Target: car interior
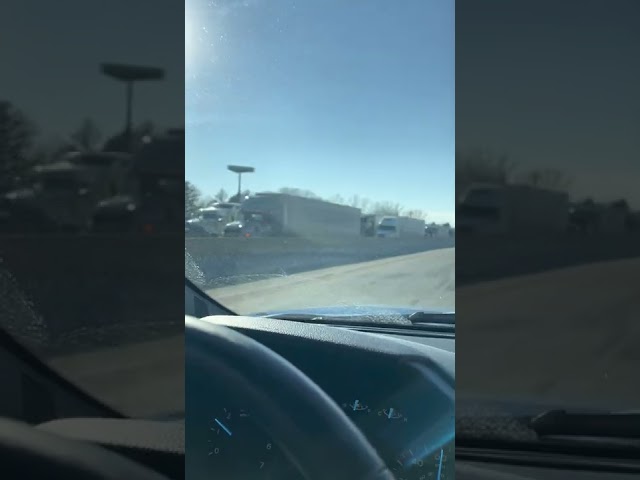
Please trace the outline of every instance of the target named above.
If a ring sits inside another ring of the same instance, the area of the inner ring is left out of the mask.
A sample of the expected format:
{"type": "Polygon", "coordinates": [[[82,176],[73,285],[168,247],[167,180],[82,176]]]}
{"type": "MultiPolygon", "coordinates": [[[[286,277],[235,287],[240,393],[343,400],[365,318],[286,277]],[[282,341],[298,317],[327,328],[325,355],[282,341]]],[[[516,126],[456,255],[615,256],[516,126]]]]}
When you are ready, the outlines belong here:
{"type": "Polygon", "coordinates": [[[637,478],[638,465],[632,461],[538,452],[505,451],[499,448],[461,448],[454,468],[455,339],[411,331],[363,331],[357,326],[329,325],[233,315],[185,279],[185,302],[186,418],[175,420],[129,419],[108,408],[55,373],[4,332],[0,338],[0,367],[6,390],[20,394],[0,396],[0,454],[5,478],[135,478],[146,479],[219,478],[446,479],[546,479],[637,478]]]}
{"type": "Polygon", "coordinates": [[[33,478],[116,479],[130,478],[149,479],[184,479],[184,421],[161,421],[130,419],[102,404],[60,376],[5,332],[0,330],[0,377],[3,381],[3,393],[0,397],[0,459],[3,469],[2,478],[11,479],[33,478]]]}
{"type": "Polygon", "coordinates": [[[470,479],[637,478],[638,465],[632,461],[482,448],[461,448],[454,468],[455,339],[409,331],[403,334],[396,328],[387,333],[352,326],[328,325],[232,315],[185,278],[185,304],[186,418],[175,420],[129,419],[108,408],[55,373],[4,332],[0,338],[0,367],[6,390],[20,394],[0,396],[0,453],[5,478],[138,478],[142,479],[223,478],[319,478],[406,479],[455,478],[470,479]]]}
{"type": "Polygon", "coordinates": [[[185,349],[186,429],[186,474],[188,478],[288,478],[381,479],[453,478],[455,350],[453,337],[412,330],[354,327],[232,315],[185,278],[186,331],[185,349]]]}

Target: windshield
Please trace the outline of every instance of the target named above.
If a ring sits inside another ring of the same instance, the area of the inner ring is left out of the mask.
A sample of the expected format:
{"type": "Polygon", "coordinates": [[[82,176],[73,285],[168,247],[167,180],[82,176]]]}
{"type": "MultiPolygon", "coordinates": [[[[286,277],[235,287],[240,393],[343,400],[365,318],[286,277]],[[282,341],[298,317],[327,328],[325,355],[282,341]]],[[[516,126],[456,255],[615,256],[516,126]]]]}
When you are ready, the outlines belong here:
{"type": "MultiPolygon", "coordinates": [[[[638,159],[638,54],[640,47],[637,25],[639,2],[578,2],[539,1],[501,2],[496,10],[474,0],[456,1],[456,190],[469,194],[459,199],[457,220],[460,231],[456,261],[456,294],[458,322],[456,400],[481,398],[497,402],[508,414],[515,403],[535,415],[546,409],[637,409],[640,402],[638,375],[640,327],[640,164],[638,159]]],[[[512,427],[494,428],[494,435],[504,434],[512,427]]],[[[469,415],[481,415],[483,409],[476,406],[469,415]]],[[[491,430],[484,422],[479,436],[491,430]]]]}
{"type": "Polygon", "coordinates": [[[413,0],[397,3],[378,0],[363,2],[293,2],[282,0],[251,2],[188,0],[186,4],[186,164],[187,218],[212,201],[240,204],[235,218],[243,227],[208,226],[187,232],[186,244],[187,276],[214,299],[240,315],[261,312],[301,312],[304,308],[345,306],[357,315],[359,306],[404,307],[414,310],[454,310],[455,202],[454,155],[454,2],[413,0]],[[425,233],[425,223],[434,224],[433,235],[425,233]],[[395,217],[389,224],[378,225],[384,216],[395,217]],[[393,232],[393,236],[378,235],[378,231],[393,232]]]}
{"type": "MultiPolygon", "coordinates": [[[[97,12],[79,0],[64,2],[14,2],[0,18],[3,40],[16,48],[3,56],[2,91],[0,95],[0,208],[0,328],[55,371],[49,376],[61,376],[95,399],[126,416],[151,417],[182,413],[184,401],[184,330],[182,260],[175,255],[183,250],[184,136],[167,134],[170,129],[184,129],[183,31],[183,5],[178,2],[111,2],[97,12]],[[41,184],[27,192],[15,192],[18,185],[30,186],[34,181],[41,184]],[[141,69],[154,72],[153,78],[139,79],[141,69]],[[128,98],[126,84],[131,79],[131,94],[128,98]]],[[[83,402],[68,402],[56,392],[51,415],[83,416],[88,413],[83,402]]],[[[26,399],[26,393],[8,384],[3,389],[4,405],[48,404],[48,398],[26,399]]]]}

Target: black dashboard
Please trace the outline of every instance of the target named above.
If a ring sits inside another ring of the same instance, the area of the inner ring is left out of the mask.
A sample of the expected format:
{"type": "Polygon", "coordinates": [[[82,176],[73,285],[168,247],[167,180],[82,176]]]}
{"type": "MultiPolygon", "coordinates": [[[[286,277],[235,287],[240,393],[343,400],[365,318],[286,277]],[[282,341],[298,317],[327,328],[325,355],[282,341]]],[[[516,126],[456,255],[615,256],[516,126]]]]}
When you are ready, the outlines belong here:
{"type": "MultiPolygon", "coordinates": [[[[269,347],[292,363],[326,392],[361,430],[399,480],[453,479],[455,411],[453,390],[454,358],[452,337],[432,339],[425,336],[404,338],[360,332],[333,326],[317,325],[261,318],[213,317],[211,321],[231,327],[269,347]],[[431,339],[441,347],[446,342],[448,349],[433,347],[431,339]]],[[[261,426],[260,421],[234,392],[232,385],[216,390],[217,404],[206,407],[208,411],[193,413],[202,418],[197,432],[190,429],[187,438],[187,458],[198,455],[197,469],[217,478],[295,479],[302,478],[261,426]]]]}

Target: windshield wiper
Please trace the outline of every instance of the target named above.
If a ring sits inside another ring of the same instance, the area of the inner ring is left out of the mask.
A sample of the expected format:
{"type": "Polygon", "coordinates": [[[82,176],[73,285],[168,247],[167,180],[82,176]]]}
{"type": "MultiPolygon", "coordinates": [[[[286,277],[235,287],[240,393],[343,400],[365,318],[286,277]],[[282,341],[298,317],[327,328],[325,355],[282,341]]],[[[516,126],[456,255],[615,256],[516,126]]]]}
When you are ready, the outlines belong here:
{"type": "Polygon", "coordinates": [[[540,436],[568,436],[601,437],[635,439],[640,438],[640,413],[573,413],[562,410],[550,410],[539,415],[531,420],[529,426],[540,436]]]}

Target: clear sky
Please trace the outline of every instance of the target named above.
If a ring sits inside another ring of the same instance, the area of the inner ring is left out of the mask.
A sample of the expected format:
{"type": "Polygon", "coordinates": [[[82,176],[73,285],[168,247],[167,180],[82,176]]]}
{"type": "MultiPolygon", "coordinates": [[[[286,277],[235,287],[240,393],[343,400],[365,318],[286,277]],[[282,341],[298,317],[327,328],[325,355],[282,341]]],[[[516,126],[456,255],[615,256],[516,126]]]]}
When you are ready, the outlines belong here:
{"type": "Polygon", "coordinates": [[[252,191],[276,190],[282,187],[304,188],[324,197],[357,195],[376,201],[397,202],[408,208],[425,210],[433,221],[454,221],[455,80],[454,39],[454,2],[449,0],[407,0],[400,2],[365,0],[253,0],[235,1],[186,0],[185,25],[185,69],[187,148],[186,177],[206,194],[213,195],[221,188],[233,193],[237,187],[235,175],[226,170],[227,164],[253,165],[257,172],[244,176],[243,186],[252,191]]]}
{"type": "Polygon", "coordinates": [[[182,23],[183,4],[174,0],[112,0],[106,5],[101,2],[78,0],[67,0],[63,2],[31,0],[9,0],[0,5],[0,37],[2,44],[14,48],[2,48],[2,73],[0,77],[0,98],[10,101],[28,115],[39,127],[44,138],[66,136],[76,129],[85,117],[91,117],[106,136],[123,130],[125,115],[125,92],[123,86],[101,74],[100,62],[129,63],[162,67],[166,72],[166,80],[137,86],[135,91],[134,122],[150,120],[161,127],[180,127],[184,125],[184,53],[183,49],[184,27],[182,23]]]}
{"type": "Polygon", "coordinates": [[[572,182],[570,192],[577,200],[589,196],[600,202],[626,198],[634,208],[640,208],[640,2],[633,0],[537,0],[523,1],[501,0],[458,0],[456,12],[456,145],[460,148],[486,148],[509,155],[523,169],[554,168],[563,171],[572,182]]]}

